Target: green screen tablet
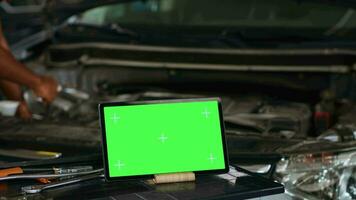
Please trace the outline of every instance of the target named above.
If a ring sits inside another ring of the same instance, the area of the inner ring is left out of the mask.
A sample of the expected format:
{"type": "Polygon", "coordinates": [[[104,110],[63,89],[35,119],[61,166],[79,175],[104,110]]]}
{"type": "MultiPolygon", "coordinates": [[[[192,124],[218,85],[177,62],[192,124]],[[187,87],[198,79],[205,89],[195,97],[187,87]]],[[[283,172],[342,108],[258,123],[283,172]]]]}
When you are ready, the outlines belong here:
{"type": "Polygon", "coordinates": [[[181,100],[138,102],[128,103],[104,103],[99,105],[99,110],[101,122],[105,175],[107,180],[117,180],[131,178],[141,178],[158,174],[184,172],[207,173],[223,173],[228,171],[228,161],[227,156],[221,105],[219,99],[193,99],[189,100],[181,100]]]}

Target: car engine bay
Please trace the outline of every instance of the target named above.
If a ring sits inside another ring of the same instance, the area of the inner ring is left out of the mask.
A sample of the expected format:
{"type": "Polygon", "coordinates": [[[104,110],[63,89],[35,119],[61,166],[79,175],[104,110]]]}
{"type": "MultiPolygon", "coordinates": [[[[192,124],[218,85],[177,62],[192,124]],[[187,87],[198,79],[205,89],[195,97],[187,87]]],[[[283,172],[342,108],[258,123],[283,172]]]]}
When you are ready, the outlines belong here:
{"type": "Polygon", "coordinates": [[[14,144],[24,147],[37,148],[45,147],[71,154],[85,150],[94,153],[100,151],[100,139],[97,109],[97,103],[113,101],[118,102],[146,100],[173,99],[185,99],[203,97],[220,97],[222,101],[229,153],[230,162],[251,166],[257,163],[261,163],[269,167],[262,174],[266,173],[270,170],[274,170],[273,177],[285,185],[287,193],[294,197],[313,199],[352,199],[356,198],[355,180],[356,176],[355,165],[356,124],[353,117],[356,113],[356,106],[351,99],[343,98],[337,98],[335,92],[330,89],[306,91],[290,88],[238,82],[228,77],[220,76],[225,80],[210,80],[211,73],[233,73],[229,72],[199,71],[133,68],[127,67],[98,67],[84,68],[79,65],[74,68],[39,67],[37,62],[28,63],[35,70],[54,75],[64,87],[53,104],[46,107],[33,100],[33,94],[27,92],[25,97],[34,113],[34,120],[30,123],[23,124],[20,120],[13,118],[2,118],[0,140],[10,146],[14,144]],[[71,147],[70,151],[62,150],[71,147]],[[205,80],[199,80],[206,75],[205,80]]]}

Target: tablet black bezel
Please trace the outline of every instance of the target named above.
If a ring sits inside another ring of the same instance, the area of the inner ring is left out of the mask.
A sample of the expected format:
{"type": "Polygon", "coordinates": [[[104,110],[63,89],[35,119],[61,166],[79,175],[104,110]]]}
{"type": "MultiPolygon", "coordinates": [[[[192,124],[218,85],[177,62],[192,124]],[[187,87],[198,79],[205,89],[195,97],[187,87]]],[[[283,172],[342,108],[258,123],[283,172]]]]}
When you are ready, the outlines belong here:
{"type": "Polygon", "coordinates": [[[154,174],[148,175],[125,176],[117,177],[110,177],[109,174],[108,157],[107,153],[106,132],[104,117],[104,107],[123,106],[140,105],[153,104],[174,103],[191,102],[218,101],[218,107],[219,113],[221,134],[225,164],[225,168],[216,170],[208,170],[194,171],[194,173],[199,174],[214,174],[227,173],[229,170],[229,162],[228,158],[227,145],[225,135],[225,130],[223,116],[222,107],[220,98],[195,98],[193,99],[187,99],[165,100],[144,101],[126,102],[107,102],[99,104],[99,119],[101,128],[102,142],[103,163],[104,167],[104,172],[106,181],[130,180],[135,179],[144,179],[153,178],[154,174]]]}

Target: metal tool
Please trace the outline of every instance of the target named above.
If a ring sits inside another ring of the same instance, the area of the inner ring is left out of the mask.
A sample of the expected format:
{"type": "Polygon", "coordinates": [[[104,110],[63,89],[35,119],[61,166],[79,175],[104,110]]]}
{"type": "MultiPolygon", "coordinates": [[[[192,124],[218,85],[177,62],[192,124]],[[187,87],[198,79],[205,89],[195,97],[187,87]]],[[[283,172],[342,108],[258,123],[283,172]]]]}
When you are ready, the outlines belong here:
{"type": "Polygon", "coordinates": [[[84,163],[88,163],[93,164],[100,163],[102,160],[102,155],[100,154],[92,154],[88,155],[83,155],[77,156],[65,157],[54,159],[44,160],[40,160],[22,161],[18,162],[4,163],[0,165],[0,169],[5,169],[15,167],[30,167],[34,168],[35,167],[63,165],[65,164],[68,165],[81,165],[84,163]]]}
{"type": "Polygon", "coordinates": [[[48,173],[52,172],[55,174],[66,174],[82,172],[86,172],[91,171],[93,170],[93,166],[73,166],[69,167],[63,167],[43,168],[37,168],[17,167],[4,169],[0,169],[0,177],[4,177],[17,174],[36,173],[41,173],[48,172],[48,173]]]}
{"type": "Polygon", "coordinates": [[[29,159],[42,160],[53,159],[58,158],[62,156],[62,153],[58,152],[40,151],[25,149],[0,149],[0,155],[5,156],[12,157],[29,159]]]}
{"type": "Polygon", "coordinates": [[[51,170],[53,170],[55,174],[66,174],[82,172],[86,172],[91,171],[93,170],[93,166],[73,166],[71,167],[55,167],[51,170]]]}
{"type": "Polygon", "coordinates": [[[0,177],[0,181],[10,180],[19,179],[30,179],[47,178],[58,178],[70,176],[77,176],[90,174],[99,173],[103,171],[103,169],[96,169],[98,170],[94,170],[85,172],[72,173],[58,174],[25,174],[8,176],[4,177],[0,177]]]}
{"type": "Polygon", "coordinates": [[[48,184],[42,185],[34,185],[30,186],[22,187],[22,191],[26,193],[32,193],[30,194],[38,193],[44,190],[67,185],[71,184],[85,181],[98,178],[104,178],[104,175],[102,174],[90,174],[92,175],[88,175],[74,178],[66,180],[56,182],[48,184]]]}

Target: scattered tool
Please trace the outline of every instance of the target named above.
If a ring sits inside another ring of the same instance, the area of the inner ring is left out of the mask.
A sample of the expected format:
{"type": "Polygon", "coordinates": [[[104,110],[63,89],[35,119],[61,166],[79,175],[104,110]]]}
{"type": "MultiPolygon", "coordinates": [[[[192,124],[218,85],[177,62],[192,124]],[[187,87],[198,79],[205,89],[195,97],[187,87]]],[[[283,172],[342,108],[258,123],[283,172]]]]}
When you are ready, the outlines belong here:
{"type": "Polygon", "coordinates": [[[58,158],[62,156],[62,153],[57,152],[41,151],[32,150],[24,149],[0,149],[0,155],[5,156],[19,158],[31,159],[38,160],[42,160],[53,159],[58,158]]]}
{"type": "Polygon", "coordinates": [[[29,167],[48,166],[62,165],[64,164],[68,165],[69,164],[76,164],[76,165],[84,163],[89,163],[93,164],[93,163],[97,164],[102,162],[102,155],[100,154],[92,154],[88,155],[82,155],[78,156],[64,157],[55,159],[45,160],[40,160],[22,161],[18,162],[4,163],[0,165],[0,169],[4,169],[16,167],[29,167]]]}
{"type": "Polygon", "coordinates": [[[6,177],[10,175],[18,174],[22,174],[23,173],[23,169],[20,167],[14,167],[16,168],[12,168],[0,170],[0,177],[6,177]]]}
{"type": "Polygon", "coordinates": [[[74,178],[61,181],[54,182],[49,184],[39,185],[34,185],[30,186],[22,187],[22,191],[26,193],[32,193],[30,194],[37,193],[38,193],[44,190],[61,186],[63,186],[75,183],[81,182],[98,178],[104,178],[104,176],[101,172],[101,174],[92,174],[84,176],[82,176],[74,178]]]}
{"type": "Polygon", "coordinates": [[[90,174],[99,173],[103,171],[103,169],[99,169],[90,171],[73,173],[55,174],[51,174],[47,173],[37,174],[27,174],[13,175],[4,177],[0,177],[0,181],[10,180],[19,179],[31,179],[48,178],[58,178],[72,176],[77,176],[90,174]]]}
{"type": "Polygon", "coordinates": [[[93,170],[93,166],[74,166],[72,167],[63,167],[55,168],[57,167],[49,168],[25,168],[17,167],[5,169],[0,170],[0,177],[5,177],[10,175],[27,173],[44,172],[52,172],[55,174],[65,174],[74,173],[91,171],[93,170]]]}

